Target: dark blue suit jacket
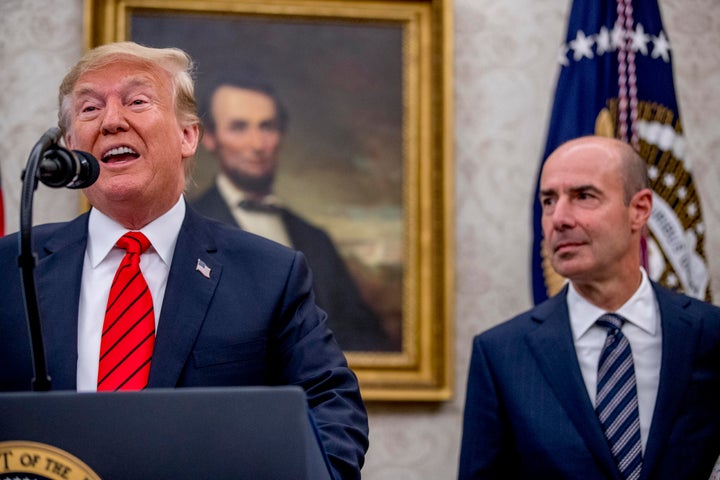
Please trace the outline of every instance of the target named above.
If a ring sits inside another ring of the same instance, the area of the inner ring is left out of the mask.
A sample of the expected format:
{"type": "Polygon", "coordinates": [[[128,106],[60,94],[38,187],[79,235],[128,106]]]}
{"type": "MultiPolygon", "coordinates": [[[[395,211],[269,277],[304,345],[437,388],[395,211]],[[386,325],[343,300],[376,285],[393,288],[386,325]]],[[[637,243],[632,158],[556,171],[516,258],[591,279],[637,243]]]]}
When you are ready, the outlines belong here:
{"type": "MultiPolygon", "coordinates": [[[[567,287],[562,293],[524,313],[475,337],[468,379],[459,473],[459,479],[621,479],[587,393],[573,343],[566,300],[567,287]]],[[[642,479],[708,479],[720,450],[720,308],[667,291],[654,284],[661,314],[662,332],[662,361],[658,394],[643,463],[642,479]]]]}
{"type": "MultiPolygon", "coordinates": [[[[313,272],[313,281],[318,305],[328,313],[328,323],[340,345],[345,351],[376,351],[399,350],[401,346],[392,342],[382,326],[381,319],[365,302],[342,258],[327,233],[306,221],[288,209],[282,208],[281,217],[294,249],[303,252],[313,272]]],[[[198,198],[194,200],[191,204],[199,213],[231,225],[239,226],[225,201],[220,194],[217,186],[213,184],[198,198]]]]}
{"type": "MultiPolygon", "coordinates": [[[[303,255],[262,238],[202,217],[188,207],[176,246],[158,326],[148,388],[266,385],[298,385],[304,388],[313,417],[337,478],[360,478],[360,470],[368,444],[367,417],[356,379],[325,322],[325,314],[315,305],[310,273],[303,255]],[[211,270],[209,279],[196,270],[198,259],[204,261],[211,270]]],[[[40,226],[33,229],[33,250],[39,256],[35,274],[48,368],[53,389],[76,389],[77,324],[81,274],[87,239],[87,213],[70,222],[40,226]]],[[[0,239],[0,291],[3,297],[0,312],[0,391],[31,389],[32,366],[18,263],[17,234],[0,239]]]]}

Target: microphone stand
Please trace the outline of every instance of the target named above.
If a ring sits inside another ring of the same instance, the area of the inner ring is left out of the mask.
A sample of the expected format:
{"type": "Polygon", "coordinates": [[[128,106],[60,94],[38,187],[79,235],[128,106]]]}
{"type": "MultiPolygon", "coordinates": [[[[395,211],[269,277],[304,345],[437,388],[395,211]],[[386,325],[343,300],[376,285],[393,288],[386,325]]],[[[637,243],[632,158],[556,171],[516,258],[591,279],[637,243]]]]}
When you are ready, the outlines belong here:
{"type": "Polygon", "coordinates": [[[22,177],[23,182],[21,195],[20,212],[19,255],[18,261],[21,270],[23,293],[30,338],[34,372],[31,388],[35,391],[49,391],[51,386],[51,379],[47,371],[46,361],[34,277],[34,271],[37,261],[37,256],[32,250],[32,226],[33,196],[38,184],[37,171],[45,152],[57,144],[60,137],[60,129],[54,126],[46,132],[35,145],[31,151],[26,168],[22,177]]]}

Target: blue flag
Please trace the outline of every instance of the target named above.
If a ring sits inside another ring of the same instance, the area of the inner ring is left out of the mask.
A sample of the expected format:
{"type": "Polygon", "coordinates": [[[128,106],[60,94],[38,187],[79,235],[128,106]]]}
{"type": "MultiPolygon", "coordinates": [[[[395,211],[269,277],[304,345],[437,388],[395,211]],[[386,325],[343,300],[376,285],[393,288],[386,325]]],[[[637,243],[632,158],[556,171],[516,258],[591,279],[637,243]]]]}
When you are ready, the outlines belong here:
{"type": "MultiPolygon", "coordinates": [[[[0,237],[5,235],[4,234],[4,208],[2,194],[2,189],[0,186],[0,237]]],[[[0,174],[0,181],[1,179],[2,178],[0,174]]]]}
{"type": "MultiPolygon", "coordinates": [[[[594,134],[617,138],[631,143],[646,161],[653,194],[653,211],[648,224],[650,233],[644,240],[644,262],[650,278],[668,287],[702,299],[710,299],[709,279],[704,249],[705,232],[699,199],[691,176],[674,88],[670,40],[663,28],[657,0],[575,0],[572,7],[566,39],[559,54],[560,71],[542,163],[563,142],[581,136],[594,134]]],[[[534,302],[539,303],[559,291],[565,280],[553,271],[543,250],[540,206],[536,188],[533,215],[534,236],[532,258],[532,275],[534,302]]]]}

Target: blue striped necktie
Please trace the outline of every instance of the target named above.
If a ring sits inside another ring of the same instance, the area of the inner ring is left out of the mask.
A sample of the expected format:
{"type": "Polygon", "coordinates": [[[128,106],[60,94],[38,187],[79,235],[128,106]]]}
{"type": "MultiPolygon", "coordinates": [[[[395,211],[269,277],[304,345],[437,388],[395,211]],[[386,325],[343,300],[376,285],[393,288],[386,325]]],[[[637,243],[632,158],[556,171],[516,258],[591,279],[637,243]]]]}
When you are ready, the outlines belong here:
{"type": "Polygon", "coordinates": [[[596,322],[600,326],[606,328],[608,332],[598,365],[596,412],[623,478],[635,480],[639,478],[642,466],[642,456],[636,383],[631,348],[627,339],[620,330],[626,319],[612,312],[601,316],[596,322]]]}

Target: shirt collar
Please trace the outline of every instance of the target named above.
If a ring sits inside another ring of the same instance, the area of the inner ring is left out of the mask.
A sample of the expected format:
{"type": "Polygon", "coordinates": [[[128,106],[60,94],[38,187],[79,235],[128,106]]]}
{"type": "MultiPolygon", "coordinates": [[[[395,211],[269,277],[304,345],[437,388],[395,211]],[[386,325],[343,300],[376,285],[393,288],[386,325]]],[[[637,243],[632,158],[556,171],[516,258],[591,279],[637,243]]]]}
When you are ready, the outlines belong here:
{"type": "MultiPolygon", "coordinates": [[[[185,215],[186,208],[184,199],[181,195],[179,199],[170,210],[139,230],[152,242],[151,250],[154,250],[169,268],[171,264],[177,238],[185,215]]],[[[90,212],[88,224],[88,236],[87,251],[89,259],[93,268],[105,259],[119,238],[129,231],[125,227],[93,207],[90,212]]]]}
{"type": "MultiPolygon", "coordinates": [[[[227,176],[222,172],[217,174],[216,183],[220,195],[225,201],[229,205],[236,207],[243,201],[248,199],[248,195],[243,191],[236,187],[227,176]]],[[[265,205],[282,206],[281,200],[276,196],[271,194],[264,197],[257,202],[265,205]]]]}
{"type": "MultiPolygon", "coordinates": [[[[640,267],[642,278],[640,285],[631,298],[615,312],[627,319],[631,323],[653,336],[658,330],[657,320],[659,316],[655,314],[657,308],[654,291],[644,268],[640,267]]],[[[569,283],[567,301],[572,330],[576,340],[585,334],[594,324],[601,315],[608,312],[594,305],[581,296],[570,281],[569,283]]]]}

